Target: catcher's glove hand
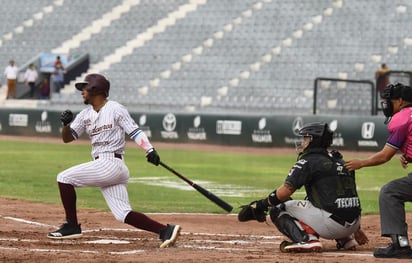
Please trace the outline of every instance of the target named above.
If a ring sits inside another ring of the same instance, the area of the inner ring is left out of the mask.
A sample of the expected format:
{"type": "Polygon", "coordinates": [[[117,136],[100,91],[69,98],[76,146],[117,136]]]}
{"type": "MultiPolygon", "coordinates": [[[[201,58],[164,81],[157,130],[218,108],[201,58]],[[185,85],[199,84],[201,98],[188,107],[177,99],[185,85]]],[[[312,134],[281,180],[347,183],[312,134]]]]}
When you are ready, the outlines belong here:
{"type": "Polygon", "coordinates": [[[238,214],[238,221],[243,222],[251,220],[256,220],[259,222],[265,222],[266,220],[266,214],[267,208],[268,207],[264,208],[261,203],[262,200],[257,200],[259,201],[254,201],[247,205],[244,205],[240,207],[241,209],[239,213],[238,214]]]}
{"type": "Polygon", "coordinates": [[[354,233],[354,237],[355,239],[359,245],[363,245],[369,242],[369,240],[365,233],[360,229],[354,233]]]}

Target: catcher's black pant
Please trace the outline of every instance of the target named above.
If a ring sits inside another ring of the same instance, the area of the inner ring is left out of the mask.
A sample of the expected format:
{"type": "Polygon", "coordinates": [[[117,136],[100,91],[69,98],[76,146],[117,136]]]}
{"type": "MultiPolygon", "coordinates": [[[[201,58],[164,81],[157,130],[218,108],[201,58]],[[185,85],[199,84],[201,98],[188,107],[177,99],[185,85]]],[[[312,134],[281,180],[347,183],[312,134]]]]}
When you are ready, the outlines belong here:
{"type": "Polygon", "coordinates": [[[381,223],[381,232],[382,236],[399,235],[407,236],[408,232],[405,215],[405,211],[404,202],[412,202],[412,172],[405,177],[400,178],[392,181],[383,186],[380,192],[379,198],[379,202],[381,223]]]}

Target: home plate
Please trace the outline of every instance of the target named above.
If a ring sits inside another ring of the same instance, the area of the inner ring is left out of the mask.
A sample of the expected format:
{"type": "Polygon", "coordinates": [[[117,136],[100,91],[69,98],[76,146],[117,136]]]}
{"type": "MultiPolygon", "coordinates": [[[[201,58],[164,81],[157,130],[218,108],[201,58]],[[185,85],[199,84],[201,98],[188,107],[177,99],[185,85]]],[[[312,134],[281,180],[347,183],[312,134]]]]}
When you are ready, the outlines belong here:
{"type": "Polygon", "coordinates": [[[113,240],[105,239],[101,239],[99,240],[87,241],[83,243],[92,244],[130,244],[130,242],[129,241],[121,240],[113,240]]]}

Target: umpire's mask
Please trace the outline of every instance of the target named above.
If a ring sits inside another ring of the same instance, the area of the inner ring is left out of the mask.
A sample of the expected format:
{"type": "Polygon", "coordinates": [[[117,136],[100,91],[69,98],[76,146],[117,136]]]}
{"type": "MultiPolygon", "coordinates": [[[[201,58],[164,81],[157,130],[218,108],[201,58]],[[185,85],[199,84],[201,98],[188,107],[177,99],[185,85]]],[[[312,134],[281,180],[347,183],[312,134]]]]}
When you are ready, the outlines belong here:
{"type": "Polygon", "coordinates": [[[395,99],[399,99],[401,97],[403,85],[401,83],[398,83],[394,84],[390,84],[385,87],[382,93],[381,98],[384,100],[381,103],[382,109],[386,119],[384,123],[387,124],[390,120],[394,113],[393,105],[391,100],[395,99]]]}

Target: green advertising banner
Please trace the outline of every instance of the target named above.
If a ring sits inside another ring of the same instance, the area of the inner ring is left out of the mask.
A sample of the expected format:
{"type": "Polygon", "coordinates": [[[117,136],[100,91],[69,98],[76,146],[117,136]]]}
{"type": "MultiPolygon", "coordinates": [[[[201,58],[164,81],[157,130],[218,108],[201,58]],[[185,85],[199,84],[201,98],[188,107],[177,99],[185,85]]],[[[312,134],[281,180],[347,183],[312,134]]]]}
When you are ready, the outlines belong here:
{"type": "MultiPolygon", "coordinates": [[[[152,113],[132,113],[130,114],[153,142],[188,143],[258,147],[294,147],[299,138],[296,133],[303,125],[312,122],[327,122],[334,132],[333,147],[339,149],[362,151],[377,151],[384,146],[388,133],[383,116],[342,116],[316,115],[304,116],[282,115],[265,115],[253,116],[231,115],[196,114],[152,113]]],[[[60,112],[44,110],[10,109],[0,109],[0,134],[31,136],[60,136],[61,124],[59,119],[60,112]]]]}

